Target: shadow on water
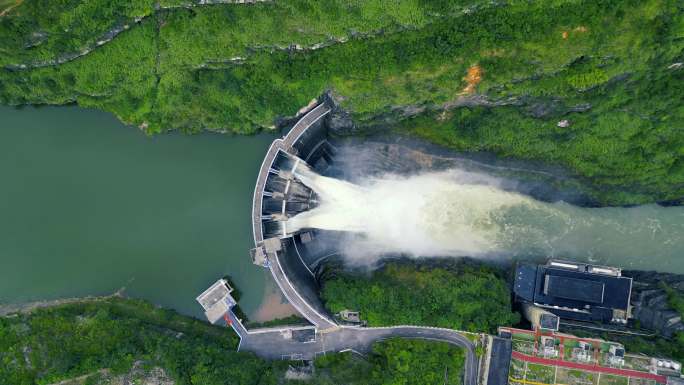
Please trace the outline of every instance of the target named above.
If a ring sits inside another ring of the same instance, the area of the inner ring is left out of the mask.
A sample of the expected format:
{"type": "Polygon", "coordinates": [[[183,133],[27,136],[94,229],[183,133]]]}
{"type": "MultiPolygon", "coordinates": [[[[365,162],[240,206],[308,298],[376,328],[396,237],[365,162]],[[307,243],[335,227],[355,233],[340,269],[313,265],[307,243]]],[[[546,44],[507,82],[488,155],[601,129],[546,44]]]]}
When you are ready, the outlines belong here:
{"type": "Polygon", "coordinates": [[[327,175],[352,181],[388,174],[414,175],[426,172],[436,172],[455,169],[492,176],[498,179],[503,190],[521,193],[542,201],[551,202],[563,201],[585,207],[599,207],[599,203],[588,195],[581,181],[568,175],[567,171],[559,167],[550,166],[539,162],[504,159],[489,153],[462,153],[417,139],[400,136],[383,136],[360,139],[351,138],[334,140],[338,150],[332,167],[328,170],[327,175]]]}

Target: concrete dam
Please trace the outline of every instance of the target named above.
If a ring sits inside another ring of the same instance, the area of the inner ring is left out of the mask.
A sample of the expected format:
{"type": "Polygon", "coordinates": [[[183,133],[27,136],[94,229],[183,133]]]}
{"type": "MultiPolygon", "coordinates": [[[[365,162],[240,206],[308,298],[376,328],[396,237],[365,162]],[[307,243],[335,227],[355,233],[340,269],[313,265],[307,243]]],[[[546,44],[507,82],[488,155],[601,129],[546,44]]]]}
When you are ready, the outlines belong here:
{"type": "MultiPolygon", "coordinates": [[[[238,350],[247,350],[267,358],[309,360],[327,352],[351,350],[358,352],[369,352],[374,341],[396,337],[438,340],[464,348],[466,359],[463,379],[464,385],[475,385],[481,373],[479,369],[484,360],[480,360],[475,353],[475,344],[462,332],[456,330],[421,326],[403,325],[388,327],[364,327],[341,325],[326,310],[319,297],[319,288],[315,272],[325,259],[338,254],[339,239],[346,231],[296,227],[289,220],[303,213],[316,211],[322,201],[328,202],[330,198],[323,191],[312,189],[305,176],[313,177],[327,171],[334,160],[336,148],[328,139],[328,128],[324,118],[332,111],[326,100],[322,101],[303,115],[282,139],[276,139],[269,148],[260,169],[254,191],[252,211],[252,222],[255,247],[250,252],[254,264],[268,268],[280,290],[294,308],[311,323],[310,327],[284,327],[247,330],[231,309],[236,304],[221,280],[198,297],[210,321],[217,322],[223,314],[226,321],[240,336],[241,342],[238,350]]],[[[328,178],[332,184],[354,186],[346,182],[328,178]]],[[[486,338],[472,334],[469,338],[486,338]]]]}
{"type": "Polygon", "coordinates": [[[269,268],[277,284],[290,303],[315,326],[321,329],[333,328],[337,325],[332,316],[328,314],[318,295],[319,288],[314,271],[322,260],[338,252],[330,246],[336,243],[325,240],[336,237],[335,233],[316,230],[291,232],[286,229],[287,219],[315,208],[318,200],[315,192],[295,177],[296,171],[304,169],[324,172],[333,160],[335,148],[328,140],[328,133],[324,118],[330,111],[330,107],[325,103],[320,103],[297,122],[284,138],[275,140],[266,154],[259,173],[253,199],[252,220],[255,248],[250,252],[254,263],[269,268]]]}

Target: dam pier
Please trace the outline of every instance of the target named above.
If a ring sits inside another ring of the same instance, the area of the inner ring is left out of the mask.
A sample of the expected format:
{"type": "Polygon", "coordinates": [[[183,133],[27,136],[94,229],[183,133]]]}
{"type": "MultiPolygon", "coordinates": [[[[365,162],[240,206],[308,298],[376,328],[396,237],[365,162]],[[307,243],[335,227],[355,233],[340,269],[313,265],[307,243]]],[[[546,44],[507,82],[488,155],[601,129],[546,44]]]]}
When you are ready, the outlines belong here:
{"type": "Polygon", "coordinates": [[[313,209],[317,204],[316,193],[295,177],[299,169],[323,173],[334,160],[335,148],[329,140],[326,119],[334,107],[326,100],[321,100],[300,118],[283,138],[275,139],[266,153],[258,174],[253,196],[252,219],[254,247],[249,253],[254,264],[269,270],[285,298],[311,325],[307,326],[283,326],[271,328],[247,329],[233,310],[237,302],[231,295],[232,289],[226,280],[220,279],[196,298],[211,323],[225,323],[233,328],[240,338],[238,350],[252,352],[266,359],[312,360],[319,355],[331,352],[352,351],[362,354],[369,353],[374,342],[395,337],[416,338],[446,342],[464,348],[466,355],[464,385],[478,385],[479,365],[488,360],[480,360],[475,353],[475,340],[483,336],[450,329],[408,325],[385,327],[364,327],[339,324],[325,308],[318,294],[319,289],[314,272],[326,258],[339,254],[330,241],[340,238],[339,232],[316,229],[298,229],[292,232],[288,229],[287,220],[295,215],[313,209]]]}

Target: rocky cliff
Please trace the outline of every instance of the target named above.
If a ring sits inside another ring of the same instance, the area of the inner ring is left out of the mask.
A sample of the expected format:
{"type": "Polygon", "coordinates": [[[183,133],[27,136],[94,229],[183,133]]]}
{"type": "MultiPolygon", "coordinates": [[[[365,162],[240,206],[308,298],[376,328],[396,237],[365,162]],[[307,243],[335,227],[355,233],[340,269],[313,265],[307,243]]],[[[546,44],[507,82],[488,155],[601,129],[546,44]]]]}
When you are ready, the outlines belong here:
{"type": "Polygon", "coordinates": [[[627,271],[623,274],[634,278],[632,297],[633,315],[642,328],[650,329],[665,337],[670,338],[677,332],[684,331],[684,324],[680,313],[672,308],[668,289],[684,296],[684,275],[661,273],[650,271],[627,271]]]}

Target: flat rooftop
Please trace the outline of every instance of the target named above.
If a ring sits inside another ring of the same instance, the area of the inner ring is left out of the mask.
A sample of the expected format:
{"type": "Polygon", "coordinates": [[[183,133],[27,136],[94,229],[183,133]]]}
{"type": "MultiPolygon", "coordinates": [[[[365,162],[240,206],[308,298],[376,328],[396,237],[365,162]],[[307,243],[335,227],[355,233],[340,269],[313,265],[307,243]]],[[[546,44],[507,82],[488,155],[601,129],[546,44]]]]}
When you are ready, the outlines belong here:
{"type": "Polygon", "coordinates": [[[603,303],[605,290],[605,283],[583,279],[559,276],[546,273],[543,293],[548,296],[592,303],[599,304],[603,303]]]}
{"type": "Polygon", "coordinates": [[[599,306],[614,309],[627,310],[631,294],[631,288],[632,282],[631,278],[568,270],[554,267],[538,266],[536,276],[536,288],[534,298],[534,303],[550,304],[564,307],[581,309],[588,305],[599,306]]]}
{"type": "Polygon", "coordinates": [[[228,312],[231,307],[235,306],[236,302],[230,294],[233,290],[225,279],[220,279],[202,293],[196,299],[205,310],[205,315],[210,323],[215,323],[228,312]]]}
{"type": "Polygon", "coordinates": [[[599,267],[591,265],[552,261],[545,265],[538,265],[526,263],[521,263],[517,265],[515,274],[514,291],[517,301],[531,303],[544,308],[560,317],[585,321],[596,321],[607,322],[615,320],[615,311],[621,311],[628,315],[631,294],[632,278],[622,276],[619,269],[607,267],[599,267]]]}

